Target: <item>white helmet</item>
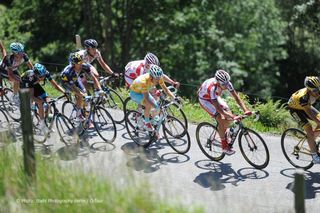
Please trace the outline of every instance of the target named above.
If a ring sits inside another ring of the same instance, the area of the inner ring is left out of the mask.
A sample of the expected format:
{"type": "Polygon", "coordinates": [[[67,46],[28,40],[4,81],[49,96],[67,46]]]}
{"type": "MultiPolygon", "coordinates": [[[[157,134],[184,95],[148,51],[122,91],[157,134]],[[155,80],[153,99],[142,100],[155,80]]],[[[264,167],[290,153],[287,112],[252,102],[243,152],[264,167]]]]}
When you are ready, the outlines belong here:
{"type": "Polygon", "coordinates": [[[147,53],[145,57],[144,56],[145,63],[152,64],[159,66],[160,66],[160,63],[157,57],[157,56],[152,53],[147,53]]]}
{"type": "Polygon", "coordinates": [[[221,70],[217,70],[215,74],[215,76],[216,80],[222,84],[225,84],[229,82],[230,80],[231,79],[229,74],[225,71],[220,69],[221,70]]]}

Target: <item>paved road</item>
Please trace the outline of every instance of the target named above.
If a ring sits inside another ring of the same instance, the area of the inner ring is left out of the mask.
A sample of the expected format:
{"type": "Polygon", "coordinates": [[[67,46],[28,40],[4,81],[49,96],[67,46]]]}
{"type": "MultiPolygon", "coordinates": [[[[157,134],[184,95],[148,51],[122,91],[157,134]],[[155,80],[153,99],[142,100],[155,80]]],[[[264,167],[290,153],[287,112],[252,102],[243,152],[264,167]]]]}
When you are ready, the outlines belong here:
{"type": "MultiPolygon", "coordinates": [[[[280,137],[268,134],[262,135],[267,143],[270,153],[270,162],[267,168],[263,170],[254,169],[246,162],[240,153],[238,145],[235,145],[236,155],[226,157],[220,162],[212,162],[203,155],[198,146],[195,139],[195,125],[190,124],[189,130],[192,142],[190,151],[185,155],[178,155],[162,140],[152,146],[147,150],[139,149],[128,137],[124,125],[117,125],[118,133],[116,141],[112,144],[104,144],[93,132],[88,139],[88,146],[77,150],[67,150],[65,146],[58,141],[56,132],[50,139],[45,147],[37,145],[37,150],[46,156],[58,155],[63,166],[82,168],[86,171],[109,177],[117,184],[122,185],[134,182],[146,181],[150,183],[150,188],[161,197],[173,202],[180,202],[187,206],[194,205],[202,206],[208,212],[294,212],[294,203],[293,185],[295,169],[288,163],[281,152],[280,143],[280,137]]],[[[305,200],[306,212],[319,212],[320,202],[320,166],[315,166],[306,173],[306,195],[305,200]]]]}

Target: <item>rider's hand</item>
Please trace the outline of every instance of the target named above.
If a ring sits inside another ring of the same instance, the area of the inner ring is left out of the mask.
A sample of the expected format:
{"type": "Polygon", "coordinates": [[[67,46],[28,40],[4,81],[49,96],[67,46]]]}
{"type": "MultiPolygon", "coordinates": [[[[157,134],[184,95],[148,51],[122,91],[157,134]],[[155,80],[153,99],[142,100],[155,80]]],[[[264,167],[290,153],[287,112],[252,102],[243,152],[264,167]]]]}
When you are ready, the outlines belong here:
{"type": "Polygon", "coordinates": [[[113,77],[118,78],[119,77],[119,73],[116,73],[114,72],[110,75],[113,77]]]}
{"type": "Polygon", "coordinates": [[[98,97],[103,95],[106,93],[102,90],[98,90],[96,91],[95,92],[95,97],[98,97]]]}
{"type": "Polygon", "coordinates": [[[240,121],[242,118],[242,116],[234,116],[233,119],[235,121],[240,121]]]}
{"type": "Polygon", "coordinates": [[[247,110],[247,112],[246,110],[244,114],[248,116],[252,115],[252,111],[247,110]]]}
{"type": "Polygon", "coordinates": [[[174,82],[173,85],[175,88],[179,88],[180,86],[180,82],[174,82]]]}

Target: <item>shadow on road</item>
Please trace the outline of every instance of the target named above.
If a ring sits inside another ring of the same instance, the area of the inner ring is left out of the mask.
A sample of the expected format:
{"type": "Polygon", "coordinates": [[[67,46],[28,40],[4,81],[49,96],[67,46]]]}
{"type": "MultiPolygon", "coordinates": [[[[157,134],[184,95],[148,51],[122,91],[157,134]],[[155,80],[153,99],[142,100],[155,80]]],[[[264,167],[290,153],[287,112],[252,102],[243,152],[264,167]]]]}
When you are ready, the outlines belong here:
{"type": "MultiPolygon", "coordinates": [[[[305,199],[312,199],[316,198],[316,194],[320,194],[320,172],[316,172],[316,173],[309,171],[305,171],[305,190],[306,188],[305,195],[305,199]]],[[[287,184],[285,188],[288,189],[294,193],[294,180],[296,169],[294,168],[290,168],[282,170],[280,172],[282,175],[292,179],[292,182],[288,184],[287,184]]]]}
{"type": "Polygon", "coordinates": [[[231,184],[238,187],[239,182],[243,182],[247,179],[263,179],[269,176],[269,173],[263,170],[259,170],[254,168],[243,168],[236,171],[232,169],[231,164],[227,163],[217,162],[213,162],[209,160],[201,160],[194,163],[199,169],[210,170],[207,172],[201,173],[195,178],[194,182],[205,188],[209,188],[214,191],[222,190],[226,188],[226,184],[231,184]]]}
{"type": "Polygon", "coordinates": [[[137,171],[143,171],[146,173],[151,173],[156,171],[161,168],[159,167],[162,165],[166,165],[169,163],[182,163],[186,162],[190,160],[190,157],[186,155],[182,155],[175,153],[171,152],[163,154],[160,157],[159,153],[159,149],[162,147],[159,148],[159,144],[157,143],[154,145],[146,149],[137,145],[133,142],[129,142],[124,144],[121,148],[125,153],[132,157],[128,159],[127,166],[137,171]]]}

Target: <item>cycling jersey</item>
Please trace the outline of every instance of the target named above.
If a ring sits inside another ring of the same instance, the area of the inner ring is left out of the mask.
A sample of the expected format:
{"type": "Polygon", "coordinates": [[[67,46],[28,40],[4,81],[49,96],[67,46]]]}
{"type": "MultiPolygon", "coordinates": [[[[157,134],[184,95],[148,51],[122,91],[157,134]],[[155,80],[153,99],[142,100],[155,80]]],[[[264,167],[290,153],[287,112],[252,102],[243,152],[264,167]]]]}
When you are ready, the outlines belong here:
{"type": "Polygon", "coordinates": [[[316,101],[319,97],[315,97],[311,95],[307,92],[307,88],[303,88],[294,93],[290,98],[288,102],[288,107],[293,109],[304,110],[306,106],[307,107],[311,107],[316,101]]]}
{"type": "Polygon", "coordinates": [[[23,53],[23,54],[20,60],[16,60],[14,56],[14,54],[8,55],[4,57],[0,65],[0,71],[2,76],[7,77],[8,77],[8,72],[7,72],[10,67],[13,70],[14,74],[19,74],[17,70],[18,70],[18,68],[21,64],[29,62],[29,59],[26,53],[23,53]]]}
{"type": "MultiPolygon", "coordinates": [[[[39,83],[39,79],[36,75],[33,70],[28,70],[22,74],[21,79],[22,88],[28,88],[33,86],[34,85],[39,83]]],[[[50,82],[52,79],[52,77],[49,71],[46,71],[45,75],[44,76],[44,82],[47,78],[50,82]]]]}
{"type": "Polygon", "coordinates": [[[80,54],[84,62],[84,63],[88,63],[90,64],[96,59],[100,59],[102,58],[101,54],[99,50],[96,50],[95,54],[93,55],[92,55],[86,50],[79,50],[81,51],[76,52],[80,54]]]}
{"type": "Polygon", "coordinates": [[[141,75],[145,74],[147,71],[145,68],[144,60],[136,60],[138,61],[133,61],[128,63],[125,67],[125,81],[127,86],[130,87],[130,86],[135,79],[141,75]]]}
{"type": "Polygon", "coordinates": [[[82,64],[81,67],[81,71],[77,73],[76,72],[74,69],[75,68],[71,65],[69,65],[66,67],[64,69],[61,73],[61,79],[65,84],[66,82],[69,83],[71,85],[77,83],[78,81],[78,77],[83,73],[92,75],[91,74],[91,70],[89,65],[87,64],[82,64]]]}
{"type": "MultiPolygon", "coordinates": [[[[152,82],[151,78],[152,78],[149,73],[146,74],[142,75],[135,79],[131,85],[130,88],[130,90],[134,91],[136,93],[140,93],[140,94],[148,92],[156,85],[152,82]]],[[[161,77],[161,78],[159,81],[159,85],[162,87],[166,86],[165,85],[163,77],[161,77]]]]}
{"type": "MultiPolygon", "coordinates": [[[[218,96],[221,96],[222,91],[223,91],[221,87],[217,86],[217,81],[215,78],[211,78],[202,83],[202,84],[198,91],[198,95],[200,99],[208,100],[208,101],[212,100],[216,100],[218,96]]],[[[227,86],[227,90],[231,92],[234,91],[233,85],[230,81],[227,86]]]]}

